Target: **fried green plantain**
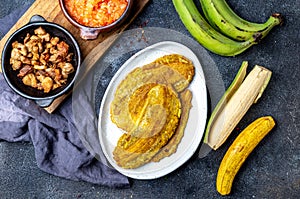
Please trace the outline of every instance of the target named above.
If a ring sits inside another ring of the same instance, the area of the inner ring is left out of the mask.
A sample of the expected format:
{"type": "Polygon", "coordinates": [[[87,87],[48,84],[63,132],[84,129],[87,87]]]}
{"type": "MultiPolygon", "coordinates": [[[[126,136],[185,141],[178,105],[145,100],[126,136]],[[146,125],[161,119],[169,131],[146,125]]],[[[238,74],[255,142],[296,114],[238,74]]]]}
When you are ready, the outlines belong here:
{"type": "MultiPolygon", "coordinates": [[[[118,141],[116,148],[113,152],[114,158],[119,166],[125,168],[136,168],[150,161],[155,154],[159,151],[159,149],[165,145],[173,135],[179,123],[179,119],[181,115],[181,104],[177,94],[172,88],[164,85],[159,84],[153,86],[148,93],[142,109],[137,120],[137,124],[131,132],[123,134],[118,141]]],[[[137,89],[137,93],[141,90],[137,89]]],[[[145,85],[146,87],[150,85],[145,85]]]]}
{"type": "Polygon", "coordinates": [[[130,115],[130,110],[129,106],[130,96],[140,87],[145,84],[151,83],[168,85],[172,85],[177,92],[182,92],[186,88],[187,88],[192,79],[194,75],[194,67],[192,62],[186,58],[180,55],[175,54],[171,54],[159,58],[153,62],[142,67],[139,67],[130,72],[118,86],[114,95],[114,98],[111,104],[110,109],[110,113],[112,122],[116,124],[120,128],[129,133],[136,125],[136,118],[127,117],[130,115]]]}
{"type": "Polygon", "coordinates": [[[180,94],[180,96],[182,107],[182,112],[178,127],[176,131],[172,137],[166,145],[160,149],[160,151],[155,155],[151,161],[156,162],[158,162],[162,159],[170,156],[176,152],[179,144],[184,134],[185,129],[188,121],[189,115],[190,110],[192,106],[191,102],[192,98],[192,93],[190,90],[186,89],[185,91],[180,94]]]}

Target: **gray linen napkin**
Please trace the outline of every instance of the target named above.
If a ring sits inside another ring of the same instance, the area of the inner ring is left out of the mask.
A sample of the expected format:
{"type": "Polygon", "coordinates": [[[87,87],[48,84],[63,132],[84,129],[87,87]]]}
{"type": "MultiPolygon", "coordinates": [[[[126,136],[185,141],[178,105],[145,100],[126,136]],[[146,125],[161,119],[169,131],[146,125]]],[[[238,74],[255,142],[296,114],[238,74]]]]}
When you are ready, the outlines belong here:
{"type": "MultiPolygon", "coordinates": [[[[37,106],[33,101],[23,98],[12,91],[5,81],[2,74],[0,74],[0,141],[3,140],[10,142],[14,142],[25,141],[32,142],[35,150],[35,155],[38,167],[45,172],[58,176],[77,181],[80,180],[111,187],[129,187],[129,183],[128,178],[102,163],[92,156],[82,143],[72,117],[72,102],[71,98],[67,99],[55,113],[50,114],[43,109],[37,106]]],[[[0,19],[0,30],[3,36],[18,19],[21,15],[16,15],[12,14],[0,19]]],[[[27,7],[20,9],[17,13],[24,13],[27,7]]],[[[98,129],[94,128],[95,132],[98,129]]]]}
{"type": "Polygon", "coordinates": [[[50,114],[43,109],[39,107],[32,101],[24,98],[16,94],[7,84],[4,79],[2,74],[0,74],[0,140],[11,142],[27,141],[32,142],[35,150],[35,155],[38,167],[45,172],[58,176],[77,181],[81,180],[97,184],[113,187],[129,187],[128,179],[113,169],[108,167],[100,162],[95,158],[86,150],[79,137],[78,132],[72,118],[72,98],[67,99],[55,113],[50,114]]]}

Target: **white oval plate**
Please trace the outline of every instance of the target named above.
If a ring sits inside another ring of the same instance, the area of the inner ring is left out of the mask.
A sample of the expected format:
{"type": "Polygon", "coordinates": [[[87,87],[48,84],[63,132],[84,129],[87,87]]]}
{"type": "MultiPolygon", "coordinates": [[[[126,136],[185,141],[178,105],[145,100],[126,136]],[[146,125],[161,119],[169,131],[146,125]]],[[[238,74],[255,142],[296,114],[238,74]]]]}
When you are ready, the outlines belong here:
{"type": "Polygon", "coordinates": [[[134,55],[123,64],[114,76],[107,88],[102,100],[99,113],[99,119],[98,128],[100,144],[104,154],[111,165],[121,173],[129,177],[137,179],[153,179],[161,177],[168,174],[176,169],[186,162],[196,151],[202,139],[204,133],[207,116],[207,92],[204,74],[200,63],[196,55],[188,48],[180,43],[168,41],[164,41],[145,48],[134,55]],[[124,133],[115,124],[111,122],[110,115],[110,105],[114,97],[115,90],[119,84],[126,76],[130,72],[136,67],[140,67],[151,62],[160,57],[169,54],[174,54],[174,53],[183,55],[193,61],[195,68],[195,76],[188,88],[192,91],[193,96],[192,101],[192,107],[190,111],[188,122],[182,139],[177,149],[176,153],[163,159],[159,162],[155,163],[151,162],[135,169],[123,169],[117,165],[113,158],[113,151],[119,138],[124,133]]]}

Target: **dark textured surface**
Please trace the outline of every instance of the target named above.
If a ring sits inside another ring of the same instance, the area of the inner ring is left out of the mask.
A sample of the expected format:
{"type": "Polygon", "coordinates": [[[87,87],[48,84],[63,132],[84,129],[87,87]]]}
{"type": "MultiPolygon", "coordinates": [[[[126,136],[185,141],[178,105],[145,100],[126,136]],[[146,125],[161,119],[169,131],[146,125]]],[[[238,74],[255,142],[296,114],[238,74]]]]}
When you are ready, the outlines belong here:
{"type": "MultiPolygon", "coordinates": [[[[242,61],[247,59],[251,66],[258,64],[273,70],[273,77],[260,102],[252,107],[237,127],[242,129],[250,122],[256,118],[265,115],[272,115],[277,121],[277,128],[269,134],[253,152],[247,160],[236,177],[231,195],[226,198],[299,198],[300,192],[300,104],[298,99],[300,95],[300,87],[299,78],[300,72],[299,59],[300,49],[299,45],[300,39],[300,2],[296,0],[287,1],[283,0],[255,1],[240,0],[236,1],[228,1],[239,14],[245,18],[260,22],[264,21],[273,12],[281,12],[285,18],[285,24],[281,27],[276,28],[263,40],[261,44],[253,47],[244,53],[236,57],[227,58],[211,54],[221,73],[226,87],[229,85],[242,61]]],[[[111,189],[83,182],[74,182],[50,175],[39,170],[36,165],[33,146],[29,143],[11,143],[0,141],[0,192],[1,198],[155,198],[223,198],[215,191],[215,180],[219,164],[226,150],[238,133],[234,131],[228,141],[218,150],[201,159],[194,157],[180,168],[168,175],[159,179],[146,181],[136,180],[131,180],[132,184],[130,189],[111,189]]],[[[180,21],[170,1],[164,1],[152,0],[130,28],[142,26],[170,28],[189,35],[180,21]]],[[[0,14],[0,19],[26,4],[34,2],[32,0],[16,1],[1,1],[0,14]]]]}

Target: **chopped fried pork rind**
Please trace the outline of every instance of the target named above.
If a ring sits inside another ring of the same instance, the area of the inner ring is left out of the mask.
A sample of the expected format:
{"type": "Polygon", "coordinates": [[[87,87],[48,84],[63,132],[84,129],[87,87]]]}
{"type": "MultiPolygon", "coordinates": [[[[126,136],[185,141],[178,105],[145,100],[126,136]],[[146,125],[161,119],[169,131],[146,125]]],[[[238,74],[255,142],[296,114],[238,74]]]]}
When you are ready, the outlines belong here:
{"type": "Polygon", "coordinates": [[[45,32],[47,31],[41,27],[35,29],[33,35],[27,34],[22,43],[16,41],[12,43],[12,48],[13,48],[11,52],[10,63],[13,69],[18,71],[18,77],[22,79],[23,83],[28,86],[42,90],[46,93],[50,92],[50,91],[60,87],[64,84],[66,84],[68,76],[75,71],[74,67],[71,63],[73,53],[69,53],[69,45],[58,37],[51,37],[49,33],[45,32]]]}

